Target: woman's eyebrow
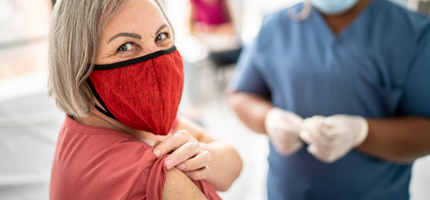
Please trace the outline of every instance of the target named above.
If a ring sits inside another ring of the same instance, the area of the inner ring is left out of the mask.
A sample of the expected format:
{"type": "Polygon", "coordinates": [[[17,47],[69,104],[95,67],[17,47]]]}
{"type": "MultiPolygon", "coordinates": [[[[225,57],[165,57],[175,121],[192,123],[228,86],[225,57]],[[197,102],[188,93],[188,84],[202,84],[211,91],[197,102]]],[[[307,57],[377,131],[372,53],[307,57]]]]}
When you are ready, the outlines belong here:
{"type": "Polygon", "coordinates": [[[111,38],[108,42],[109,43],[113,40],[119,37],[130,37],[138,39],[141,39],[141,36],[137,34],[131,33],[120,33],[118,34],[117,34],[111,38]]]}
{"type": "Polygon", "coordinates": [[[159,35],[158,34],[163,28],[167,27],[167,24],[164,24],[160,26],[156,32],[155,35],[159,35]]]}

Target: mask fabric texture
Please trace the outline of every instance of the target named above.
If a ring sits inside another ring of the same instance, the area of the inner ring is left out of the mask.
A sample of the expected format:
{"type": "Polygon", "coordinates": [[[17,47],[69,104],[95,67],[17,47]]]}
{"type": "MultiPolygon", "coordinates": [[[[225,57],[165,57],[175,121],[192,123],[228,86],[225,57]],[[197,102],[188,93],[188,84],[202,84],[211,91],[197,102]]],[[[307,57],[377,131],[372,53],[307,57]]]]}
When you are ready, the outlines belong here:
{"type": "Polygon", "coordinates": [[[167,135],[171,128],[173,123],[176,118],[182,92],[184,78],[182,58],[174,45],[172,48],[155,52],[145,56],[121,62],[105,65],[97,65],[96,64],[87,81],[93,93],[106,112],[96,106],[97,109],[109,117],[116,119],[129,127],[153,133],[157,135],[167,135]]]}
{"type": "Polygon", "coordinates": [[[310,0],[311,5],[313,6],[318,10],[324,13],[329,15],[333,15],[340,14],[347,11],[355,5],[359,1],[357,0],[310,0]]]}

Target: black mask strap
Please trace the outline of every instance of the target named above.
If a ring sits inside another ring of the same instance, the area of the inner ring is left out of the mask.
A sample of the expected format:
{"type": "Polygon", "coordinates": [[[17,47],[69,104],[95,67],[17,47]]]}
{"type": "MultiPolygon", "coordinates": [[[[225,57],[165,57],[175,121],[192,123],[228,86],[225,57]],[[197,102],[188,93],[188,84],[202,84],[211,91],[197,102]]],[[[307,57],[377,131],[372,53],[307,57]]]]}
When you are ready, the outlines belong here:
{"type": "Polygon", "coordinates": [[[160,56],[164,55],[169,54],[177,50],[175,46],[172,46],[171,48],[154,52],[137,58],[135,58],[128,60],[110,64],[100,65],[94,65],[93,71],[94,70],[107,70],[114,69],[122,67],[124,67],[135,64],[150,60],[151,60],[160,56]]]}
{"type": "Polygon", "coordinates": [[[100,97],[91,81],[89,77],[86,80],[92,92],[98,101],[105,110],[104,110],[97,105],[95,105],[95,108],[102,113],[107,116],[113,119],[114,119],[118,120],[115,117],[109,110],[100,97]]]}

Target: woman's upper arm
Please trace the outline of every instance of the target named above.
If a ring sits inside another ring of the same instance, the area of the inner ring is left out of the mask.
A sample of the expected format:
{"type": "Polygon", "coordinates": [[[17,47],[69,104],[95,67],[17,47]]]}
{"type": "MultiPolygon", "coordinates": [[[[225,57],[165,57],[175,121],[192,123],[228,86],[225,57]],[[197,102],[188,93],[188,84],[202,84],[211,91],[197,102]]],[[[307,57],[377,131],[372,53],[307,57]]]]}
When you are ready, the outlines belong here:
{"type": "Polygon", "coordinates": [[[162,199],[165,200],[180,200],[184,199],[191,200],[202,200],[206,199],[206,198],[196,185],[182,172],[179,170],[175,168],[172,169],[166,172],[166,179],[164,184],[163,191],[162,199]]]}

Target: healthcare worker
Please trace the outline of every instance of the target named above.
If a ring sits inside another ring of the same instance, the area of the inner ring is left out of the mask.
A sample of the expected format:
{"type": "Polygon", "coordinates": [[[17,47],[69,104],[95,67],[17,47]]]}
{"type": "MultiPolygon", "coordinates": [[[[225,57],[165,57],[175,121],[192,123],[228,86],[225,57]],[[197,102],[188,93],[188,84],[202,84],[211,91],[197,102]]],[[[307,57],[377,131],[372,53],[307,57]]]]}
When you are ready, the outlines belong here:
{"type": "Polygon", "coordinates": [[[356,199],[371,200],[388,200],[409,199],[408,191],[413,160],[430,153],[430,18],[407,10],[386,0],[310,0],[267,16],[254,43],[244,50],[240,58],[236,75],[231,85],[230,103],[241,120],[254,131],[267,134],[270,140],[269,167],[267,181],[268,200],[280,199],[295,200],[329,199],[336,200],[356,199]]]}

